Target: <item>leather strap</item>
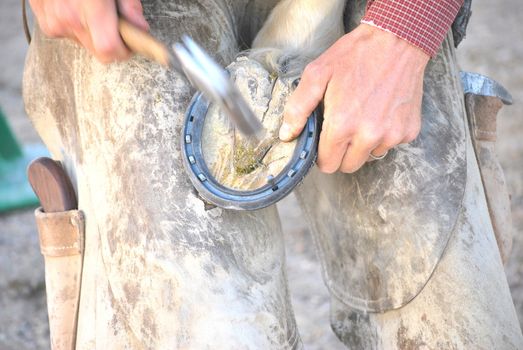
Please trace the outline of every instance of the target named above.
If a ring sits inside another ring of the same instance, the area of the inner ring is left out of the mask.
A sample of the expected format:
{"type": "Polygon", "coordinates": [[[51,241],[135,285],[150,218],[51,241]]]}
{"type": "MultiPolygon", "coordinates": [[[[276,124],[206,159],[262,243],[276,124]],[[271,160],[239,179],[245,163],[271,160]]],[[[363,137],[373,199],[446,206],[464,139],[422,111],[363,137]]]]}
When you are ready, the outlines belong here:
{"type": "Polygon", "coordinates": [[[58,257],[83,254],[83,230],[84,220],[82,212],[74,210],[64,212],[48,213],[44,213],[40,207],[35,212],[35,214],[39,233],[41,253],[45,256],[58,257]]]}

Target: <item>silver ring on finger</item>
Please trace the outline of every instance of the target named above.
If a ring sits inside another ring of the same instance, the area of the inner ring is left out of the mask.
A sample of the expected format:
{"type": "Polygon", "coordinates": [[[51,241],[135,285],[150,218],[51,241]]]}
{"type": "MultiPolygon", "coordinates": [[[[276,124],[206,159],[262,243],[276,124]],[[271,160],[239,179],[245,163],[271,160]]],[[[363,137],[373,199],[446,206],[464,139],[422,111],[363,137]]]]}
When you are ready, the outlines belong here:
{"type": "Polygon", "coordinates": [[[384,159],[388,154],[389,152],[388,149],[385,153],[379,156],[376,156],[372,154],[372,151],[369,155],[371,159],[376,160],[380,160],[384,159]]]}

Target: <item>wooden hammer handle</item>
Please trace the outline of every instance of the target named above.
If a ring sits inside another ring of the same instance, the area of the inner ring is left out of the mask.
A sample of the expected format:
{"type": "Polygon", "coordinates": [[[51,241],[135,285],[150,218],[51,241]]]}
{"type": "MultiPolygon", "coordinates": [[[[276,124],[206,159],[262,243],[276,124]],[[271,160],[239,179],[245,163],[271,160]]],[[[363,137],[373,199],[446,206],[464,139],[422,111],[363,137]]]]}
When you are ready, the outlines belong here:
{"type": "Polygon", "coordinates": [[[132,24],[128,21],[120,17],[119,22],[119,32],[124,42],[130,50],[154,61],[166,67],[170,67],[170,55],[168,50],[165,45],[148,33],[132,24]]]}

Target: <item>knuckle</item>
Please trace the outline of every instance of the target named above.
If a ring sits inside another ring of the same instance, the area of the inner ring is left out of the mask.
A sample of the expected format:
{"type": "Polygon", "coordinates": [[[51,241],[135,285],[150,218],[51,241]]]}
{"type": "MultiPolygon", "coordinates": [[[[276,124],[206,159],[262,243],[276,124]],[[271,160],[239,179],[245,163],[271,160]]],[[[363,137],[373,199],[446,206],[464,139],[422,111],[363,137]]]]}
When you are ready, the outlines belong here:
{"type": "Polygon", "coordinates": [[[300,135],[301,129],[295,126],[291,126],[288,132],[291,139],[293,139],[300,135]]]}
{"type": "Polygon", "coordinates": [[[131,8],[132,8],[132,2],[133,4],[134,0],[116,0],[116,4],[120,12],[125,15],[127,11],[131,8]]]}
{"type": "Polygon", "coordinates": [[[66,11],[68,12],[64,12],[63,20],[69,28],[75,32],[77,32],[81,30],[83,30],[83,26],[79,19],[74,12],[70,11],[66,11]]]}
{"type": "Polygon", "coordinates": [[[412,130],[414,131],[409,131],[406,135],[404,139],[404,142],[407,143],[413,142],[418,136],[419,134],[419,130],[412,130]]]}
{"type": "Polygon", "coordinates": [[[357,129],[356,128],[354,123],[347,123],[347,113],[345,112],[336,111],[336,112],[329,113],[329,114],[325,116],[325,123],[335,128],[343,128],[344,130],[353,132],[357,129]]]}
{"type": "Polygon", "coordinates": [[[298,136],[303,128],[303,125],[299,123],[296,121],[292,121],[290,122],[286,122],[284,126],[282,126],[287,134],[290,134],[288,135],[294,137],[298,136]]]}
{"type": "Polygon", "coordinates": [[[343,173],[353,173],[358,170],[358,166],[352,162],[345,162],[341,165],[340,170],[343,173]]]}
{"type": "Polygon", "coordinates": [[[404,134],[397,131],[391,131],[386,135],[385,135],[382,142],[385,147],[389,149],[394,147],[401,143],[403,143],[402,142],[404,138],[404,134]]]}
{"type": "Polygon", "coordinates": [[[305,67],[304,74],[309,76],[314,77],[320,74],[323,70],[323,65],[317,60],[314,61],[310,63],[305,67]]]}
{"type": "Polygon", "coordinates": [[[357,134],[359,129],[357,124],[355,123],[346,123],[346,125],[340,124],[344,126],[343,127],[344,134],[349,135],[347,136],[353,137],[357,134]]]}
{"type": "Polygon", "coordinates": [[[53,19],[47,19],[44,24],[42,22],[41,28],[45,35],[52,38],[60,37],[61,36],[63,32],[63,28],[62,26],[57,20],[53,19]]]}
{"type": "Polygon", "coordinates": [[[309,87],[309,94],[316,99],[320,99],[322,98],[324,94],[324,90],[320,85],[314,84],[309,87]]]}
{"type": "Polygon", "coordinates": [[[112,57],[95,52],[95,55],[96,57],[101,63],[106,64],[112,63],[113,61],[112,57]]]}
{"type": "Polygon", "coordinates": [[[300,114],[301,111],[298,104],[289,101],[286,105],[284,111],[285,117],[286,115],[286,119],[285,121],[292,125],[293,125],[300,114]]]}
{"type": "Polygon", "coordinates": [[[379,128],[375,127],[364,127],[359,130],[359,137],[358,137],[361,143],[368,146],[372,146],[380,142],[383,137],[383,133],[379,128]]]}
{"type": "Polygon", "coordinates": [[[408,133],[407,138],[411,140],[408,142],[410,142],[414,141],[419,135],[421,131],[421,122],[420,122],[408,133]]]}
{"type": "Polygon", "coordinates": [[[59,10],[60,10],[60,15],[61,21],[65,24],[70,26],[71,25],[72,25],[74,21],[75,23],[76,17],[74,10],[67,5],[63,5],[59,10]]]}
{"type": "Polygon", "coordinates": [[[400,142],[401,144],[403,139],[397,140],[399,139],[393,138],[385,138],[382,143],[381,146],[385,149],[391,149],[400,144],[400,142]]]}
{"type": "Polygon", "coordinates": [[[329,174],[333,174],[337,169],[333,166],[324,162],[322,162],[318,160],[318,164],[317,165],[319,169],[322,173],[329,174]]]}
{"type": "Polygon", "coordinates": [[[353,167],[348,167],[340,169],[341,172],[347,174],[351,174],[356,172],[358,170],[353,167]]]}
{"type": "Polygon", "coordinates": [[[132,8],[136,11],[143,11],[143,6],[140,0],[136,0],[134,1],[130,1],[131,5],[132,8]]]}
{"type": "Polygon", "coordinates": [[[46,22],[42,20],[41,22],[39,19],[38,24],[38,26],[42,32],[45,36],[50,37],[48,26],[46,22]]]}
{"type": "Polygon", "coordinates": [[[297,137],[301,133],[303,129],[303,125],[299,124],[294,124],[296,125],[291,126],[291,133],[293,137],[297,137]]]}
{"type": "Polygon", "coordinates": [[[116,50],[112,40],[106,39],[108,40],[98,40],[94,41],[94,47],[98,55],[102,57],[109,57],[114,55],[116,50]]]}
{"type": "Polygon", "coordinates": [[[129,12],[137,12],[137,11],[141,12],[143,9],[141,2],[141,1],[136,0],[132,0],[130,1],[119,1],[119,4],[123,4],[121,5],[126,8],[124,9],[129,12]]]}
{"type": "Polygon", "coordinates": [[[334,158],[330,150],[326,150],[324,146],[320,144],[320,147],[317,162],[318,169],[323,173],[327,174],[331,174],[337,171],[339,167],[340,163],[339,159],[334,158]]]}
{"type": "Polygon", "coordinates": [[[413,115],[411,119],[409,131],[407,133],[407,138],[412,138],[412,140],[416,138],[417,137],[421,130],[421,126],[422,122],[421,117],[421,112],[419,111],[413,115]]]}
{"type": "Polygon", "coordinates": [[[119,51],[119,44],[116,39],[108,37],[104,39],[99,40],[95,40],[93,43],[94,48],[97,58],[104,63],[108,63],[115,60],[115,59],[119,59],[123,58],[119,51]]]}
{"type": "Polygon", "coordinates": [[[351,128],[346,126],[342,127],[335,123],[326,123],[325,121],[323,128],[325,131],[325,136],[329,138],[331,140],[332,144],[338,144],[342,143],[346,140],[351,137],[351,131],[350,133],[351,128]]]}
{"type": "Polygon", "coordinates": [[[293,129],[297,129],[301,130],[306,121],[309,116],[307,110],[299,104],[289,104],[285,108],[285,122],[289,124],[293,129]]]}

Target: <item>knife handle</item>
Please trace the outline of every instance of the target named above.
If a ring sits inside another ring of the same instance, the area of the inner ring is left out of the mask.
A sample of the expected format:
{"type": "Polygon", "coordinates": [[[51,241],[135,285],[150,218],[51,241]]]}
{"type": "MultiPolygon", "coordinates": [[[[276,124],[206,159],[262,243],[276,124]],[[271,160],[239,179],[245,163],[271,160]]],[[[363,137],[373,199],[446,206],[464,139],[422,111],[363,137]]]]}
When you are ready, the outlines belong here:
{"type": "Polygon", "coordinates": [[[120,17],[118,23],[119,31],[122,38],[127,47],[133,52],[152,60],[166,67],[170,66],[171,57],[166,46],[147,32],[137,27],[128,21],[120,17]]]}
{"type": "Polygon", "coordinates": [[[46,157],[42,157],[32,161],[28,168],[27,173],[29,181],[37,197],[39,198],[43,211],[47,213],[67,211],[77,209],[77,198],[72,183],[59,162],[46,157]]]}

